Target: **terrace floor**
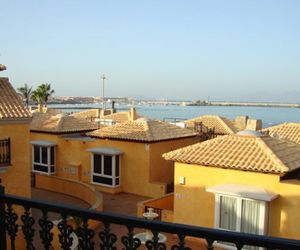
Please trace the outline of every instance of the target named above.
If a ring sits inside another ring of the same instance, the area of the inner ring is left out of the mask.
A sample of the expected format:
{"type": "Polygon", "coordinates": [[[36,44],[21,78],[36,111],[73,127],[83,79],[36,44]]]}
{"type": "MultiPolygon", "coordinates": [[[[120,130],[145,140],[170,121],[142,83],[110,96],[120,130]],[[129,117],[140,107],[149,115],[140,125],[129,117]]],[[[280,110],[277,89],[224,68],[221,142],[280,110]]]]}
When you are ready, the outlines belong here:
{"type": "MultiPolygon", "coordinates": [[[[145,197],[126,193],[116,194],[115,195],[103,193],[104,211],[106,212],[110,212],[136,216],[137,212],[137,203],[141,201],[149,199],[148,197],[145,197]]],[[[82,200],[61,194],[44,190],[34,188],[32,191],[32,197],[36,199],[40,199],[51,203],[68,205],[81,207],[86,209],[89,205],[82,200]]],[[[111,232],[117,235],[118,237],[116,244],[117,249],[122,249],[121,236],[127,235],[127,229],[125,226],[117,225],[111,225],[111,232]]],[[[186,246],[192,249],[206,249],[205,241],[197,239],[186,238],[186,246]]],[[[165,234],[167,237],[167,248],[170,249],[172,245],[178,243],[178,236],[170,234],[165,234]]],[[[103,225],[101,224],[95,228],[95,245],[97,250],[99,246],[100,241],[98,236],[99,232],[103,230],[103,225]]],[[[59,219],[59,214],[51,214],[50,217],[52,219],[59,219]]],[[[142,229],[135,229],[134,233],[139,233],[145,231],[142,229]]],[[[34,216],[40,217],[39,211],[33,211],[34,216]]],[[[138,249],[146,249],[143,245],[138,249]]]]}

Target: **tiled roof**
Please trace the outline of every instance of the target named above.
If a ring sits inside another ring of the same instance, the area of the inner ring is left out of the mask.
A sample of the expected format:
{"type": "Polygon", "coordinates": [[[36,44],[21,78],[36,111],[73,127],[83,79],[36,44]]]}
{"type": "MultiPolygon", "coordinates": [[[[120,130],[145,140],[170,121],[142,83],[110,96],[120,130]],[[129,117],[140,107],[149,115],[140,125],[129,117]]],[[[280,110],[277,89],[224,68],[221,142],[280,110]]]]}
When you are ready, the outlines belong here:
{"type": "Polygon", "coordinates": [[[44,113],[46,113],[50,115],[53,115],[64,114],[64,112],[62,110],[50,108],[46,107],[48,108],[46,108],[44,113]]]}
{"type": "Polygon", "coordinates": [[[200,122],[206,127],[210,129],[215,129],[215,133],[218,134],[233,134],[245,128],[239,128],[235,123],[235,122],[228,119],[224,117],[216,115],[205,115],[199,117],[184,121],[185,125],[186,123],[187,128],[193,128],[194,126],[194,122],[200,122]]]}
{"type": "Polygon", "coordinates": [[[287,140],[295,143],[300,144],[300,123],[284,123],[278,125],[263,129],[264,133],[266,131],[268,132],[270,136],[278,138],[287,140]]]}
{"type": "MultiPolygon", "coordinates": [[[[125,122],[130,120],[130,111],[126,111],[122,112],[119,112],[113,113],[109,115],[104,115],[106,116],[101,117],[101,119],[105,119],[112,120],[117,123],[125,122]]],[[[137,115],[139,119],[142,116],[137,115]]]]}
{"type": "Polygon", "coordinates": [[[99,109],[87,109],[89,110],[85,110],[80,112],[76,112],[70,115],[71,116],[78,118],[89,119],[91,120],[91,118],[97,117],[99,112],[99,109]]]}
{"type": "MultiPolygon", "coordinates": [[[[129,121],[130,119],[130,111],[125,111],[123,112],[118,112],[107,115],[100,117],[100,119],[104,119],[111,120],[117,123],[129,121]]],[[[73,113],[71,116],[87,119],[89,119],[98,117],[98,113],[99,113],[98,109],[90,109],[85,111],[73,113]]],[[[142,116],[137,115],[139,119],[142,116]]]]}
{"type": "Polygon", "coordinates": [[[30,118],[31,116],[30,112],[28,110],[24,105],[22,101],[10,83],[8,79],[9,78],[5,78],[1,77],[0,80],[0,120],[5,119],[26,118],[30,118]]]}
{"type": "Polygon", "coordinates": [[[91,122],[84,119],[82,119],[74,117],[61,114],[56,115],[52,115],[45,113],[35,113],[30,128],[31,131],[36,131],[54,133],[64,133],[79,132],[95,130],[98,128],[97,124],[91,122]]]}
{"type": "Polygon", "coordinates": [[[167,160],[172,160],[176,162],[180,162],[206,166],[234,169],[271,173],[285,173],[300,167],[300,145],[282,140],[266,136],[257,137],[253,136],[229,135],[225,135],[217,138],[199,143],[173,151],[167,153],[162,156],[167,160]]]}
{"type": "Polygon", "coordinates": [[[129,121],[111,126],[105,127],[89,133],[87,135],[96,137],[101,138],[107,138],[121,140],[146,141],[145,142],[157,141],[168,140],[179,138],[190,137],[197,135],[190,130],[186,129],[164,122],[156,120],[151,120],[143,118],[139,119],[134,121],[129,121]]]}

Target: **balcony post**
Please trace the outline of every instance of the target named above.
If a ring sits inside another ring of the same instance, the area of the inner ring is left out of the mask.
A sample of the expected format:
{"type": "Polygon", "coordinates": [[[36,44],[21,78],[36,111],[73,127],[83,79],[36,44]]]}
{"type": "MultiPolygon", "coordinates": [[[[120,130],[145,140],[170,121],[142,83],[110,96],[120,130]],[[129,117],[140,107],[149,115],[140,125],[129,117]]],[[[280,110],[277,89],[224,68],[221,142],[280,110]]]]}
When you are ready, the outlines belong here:
{"type": "Polygon", "coordinates": [[[6,250],[7,248],[6,234],[5,221],[5,206],[4,201],[5,200],[1,199],[1,196],[5,194],[5,190],[4,186],[1,185],[1,178],[0,180],[0,250],[6,250]]]}

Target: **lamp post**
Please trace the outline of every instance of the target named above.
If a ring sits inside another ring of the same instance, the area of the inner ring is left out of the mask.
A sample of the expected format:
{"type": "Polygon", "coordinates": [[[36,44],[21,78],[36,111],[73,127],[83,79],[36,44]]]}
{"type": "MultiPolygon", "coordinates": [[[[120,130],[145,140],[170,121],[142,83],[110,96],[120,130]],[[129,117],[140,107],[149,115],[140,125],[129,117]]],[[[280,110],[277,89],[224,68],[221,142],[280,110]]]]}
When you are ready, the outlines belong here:
{"type": "Polygon", "coordinates": [[[0,71],[2,71],[6,70],[6,66],[2,64],[0,64],[0,71]]]}
{"type": "Polygon", "coordinates": [[[103,74],[101,78],[102,80],[103,86],[101,87],[103,87],[102,91],[103,97],[102,96],[103,106],[103,113],[105,110],[105,99],[104,101],[105,95],[105,90],[104,92],[105,88],[104,90],[105,82],[105,80],[106,78],[104,74],[103,74]]]}

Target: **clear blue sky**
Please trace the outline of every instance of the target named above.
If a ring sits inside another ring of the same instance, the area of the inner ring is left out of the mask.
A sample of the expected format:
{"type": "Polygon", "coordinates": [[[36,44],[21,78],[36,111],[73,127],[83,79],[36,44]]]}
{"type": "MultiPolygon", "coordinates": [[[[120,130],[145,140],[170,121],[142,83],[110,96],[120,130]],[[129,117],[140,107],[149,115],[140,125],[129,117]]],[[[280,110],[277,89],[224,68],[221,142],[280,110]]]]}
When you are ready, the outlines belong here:
{"type": "Polygon", "coordinates": [[[234,100],[300,102],[300,1],[278,0],[241,0],[233,1],[151,0],[88,1],[64,0],[38,1],[34,0],[18,1],[0,0],[1,19],[0,40],[0,63],[6,64],[9,69],[0,76],[9,76],[15,88],[26,83],[35,86],[43,82],[51,83],[58,96],[69,95],[94,96],[101,94],[100,77],[104,72],[107,76],[107,96],[125,96],[176,99],[189,99],[234,100]]]}

